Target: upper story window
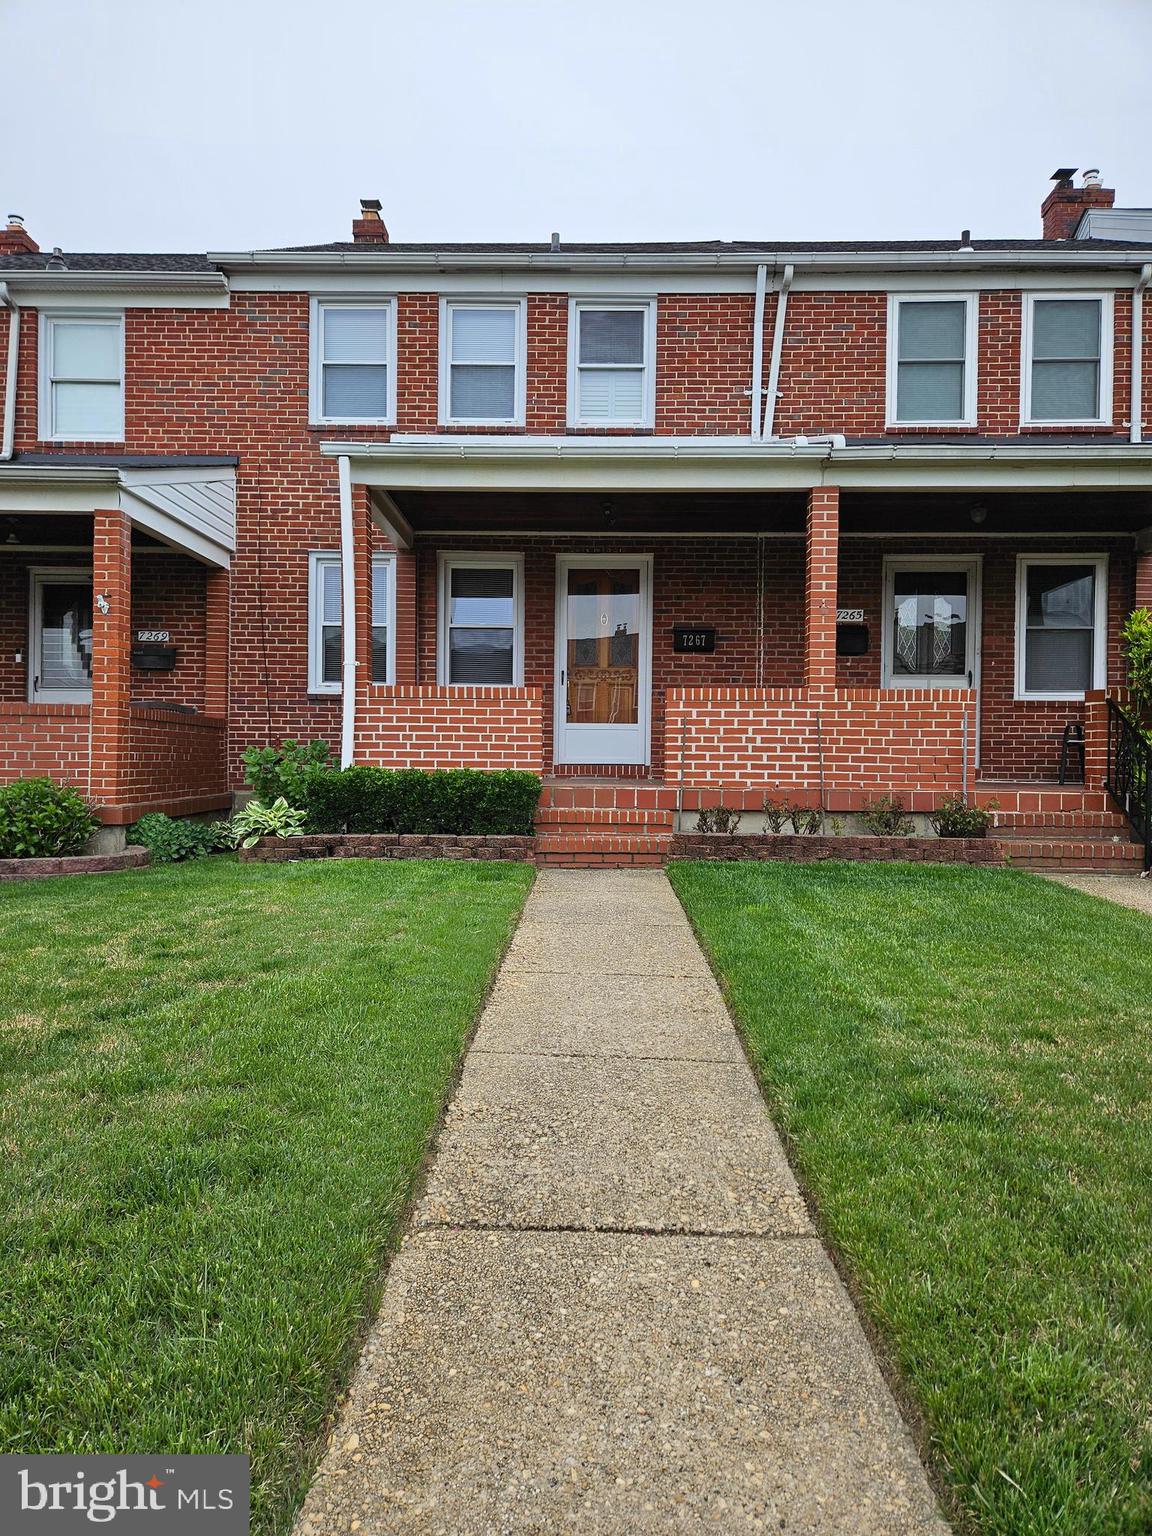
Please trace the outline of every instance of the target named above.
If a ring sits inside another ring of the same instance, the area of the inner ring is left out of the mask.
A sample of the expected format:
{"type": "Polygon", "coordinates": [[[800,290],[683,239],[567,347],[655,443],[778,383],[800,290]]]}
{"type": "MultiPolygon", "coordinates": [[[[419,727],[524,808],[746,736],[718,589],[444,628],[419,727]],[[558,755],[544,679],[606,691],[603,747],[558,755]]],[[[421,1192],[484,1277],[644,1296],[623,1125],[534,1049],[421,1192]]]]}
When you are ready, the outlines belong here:
{"type": "Polygon", "coordinates": [[[1111,421],[1112,327],[1112,295],[1027,295],[1024,314],[1023,417],[1025,424],[1107,424],[1111,421]]]}
{"type": "Polygon", "coordinates": [[[888,424],[893,425],[967,426],[976,424],[976,297],[969,295],[892,296],[889,313],[888,424]]]}
{"type": "MultiPolygon", "coordinates": [[[[308,688],[311,693],[341,693],[343,660],[342,589],[341,556],[335,552],[311,552],[309,559],[309,649],[308,688]]],[[[372,557],[371,630],[371,682],[387,684],[395,680],[395,559],[389,554],[379,554],[372,557]]]]}
{"type": "Polygon", "coordinates": [[[124,318],[122,313],[58,314],[40,312],[40,366],[39,437],[47,440],[124,441],[124,318]]]}
{"type": "Polygon", "coordinates": [[[525,301],[493,302],[443,300],[441,306],[440,422],[451,425],[524,425],[525,416],[525,301]]]}
{"type": "Polygon", "coordinates": [[[392,300],[367,302],[313,300],[311,321],[312,351],[310,418],[313,422],[390,424],[395,421],[395,312],[392,300]]]}
{"type": "Polygon", "coordinates": [[[570,303],[568,413],[569,426],[650,427],[654,425],[654,301],[611,302],[574,300],[570,303]]]}

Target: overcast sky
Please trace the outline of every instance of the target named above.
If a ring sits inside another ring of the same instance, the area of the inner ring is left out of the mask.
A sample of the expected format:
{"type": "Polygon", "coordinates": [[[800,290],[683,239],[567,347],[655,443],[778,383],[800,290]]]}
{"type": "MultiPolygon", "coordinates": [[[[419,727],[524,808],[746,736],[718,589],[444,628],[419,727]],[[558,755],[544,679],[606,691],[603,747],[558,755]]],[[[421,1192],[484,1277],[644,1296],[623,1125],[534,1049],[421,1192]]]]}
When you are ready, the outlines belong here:
{"type": "Polygon", "coordinates": [[[21,212],[40,246],[75,250],[227,250],[347,239],[360,196],[379,196],[393,239],[578,239],[949,237],[968,225],[977,237],[1039,236],[1038,207],[1056,165],[1099,166],[1121,205],[1152,205],[1152,0],[800,0],[485,0],[0,0],[0,209],[21,212]]]}

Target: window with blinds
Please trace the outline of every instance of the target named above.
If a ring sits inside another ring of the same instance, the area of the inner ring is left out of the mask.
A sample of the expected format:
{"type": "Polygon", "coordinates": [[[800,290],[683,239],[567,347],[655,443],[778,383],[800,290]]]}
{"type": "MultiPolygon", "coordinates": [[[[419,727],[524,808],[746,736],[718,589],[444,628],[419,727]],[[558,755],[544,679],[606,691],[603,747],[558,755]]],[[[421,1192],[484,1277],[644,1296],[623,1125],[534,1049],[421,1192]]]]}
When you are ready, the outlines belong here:
{"type": "Polygon", "coordinates": [[[448,557],[441,564],[440,616],[440,682],[459,685],[519,684],[522,680],[522,564],[518,558],[473,559],[448,557]]]}
{"type": "MultiPolygon", "coordinates": [[[[341,691],[343,658],[342,579],[340,554],[334,552],[313,552],[310,556],[309,593],[309,691],[315,693],[337,693],[341,691]]],[[[394,681],[394,559],[388,555],[375,555],[372,560],[370,681],[383,684],[394,681]]]]}
{"type": "Polygon", "coordinates": [[[1018,574],[1017,621],[1017,695],[1026,698],[1080,698],[1086,690],[1105,686],[1105,593],[1106,561],[1102,558],[1051,557],[1020,558],[1018,574]]]}
{"type": "Polygon", "coordinates": [[[970,425],[975,423],[975,301],[966,296],[928,297],[893,297],[890,310],[889,422],[896,424],[970,425]]]}
{"type": "Polygon", "coordinates": [[[393,342],[394,316],[392,301],[361,303],[314,301],[313,312],[312,420],[320,422],[365,422],[386,424],[395,420],[393,342]]]}
{"type": "Polygon", "coordinates": [[[441,420],[448,424],[522,425],[524,418],[523,337],[524,302],[482,303],[445,301],[441,313],[441,420]]]}
{"type": "Polygon", "coordinates": [[[1095,423],[1108,421],[1111,414],[1110,387],[1110,304],[1100,295],[1085,297],[1032,296],[1028,302],[1026,329],[1025,419],[1031,423],[1095,423]]]}
{"type": "Polygon", "coordinates": [[[654,414],[653,372],[651,367],[653,303],[610,303],[573,301],[570,314],[569,420],[571,425],[651,427],[654,414]]]}
{"type": "Polygon", "coordinates": [[[124,441],[124,318],[122,314],[41,314],[40,338],[40,434],[43,439],[79,441],[124,441]]]}

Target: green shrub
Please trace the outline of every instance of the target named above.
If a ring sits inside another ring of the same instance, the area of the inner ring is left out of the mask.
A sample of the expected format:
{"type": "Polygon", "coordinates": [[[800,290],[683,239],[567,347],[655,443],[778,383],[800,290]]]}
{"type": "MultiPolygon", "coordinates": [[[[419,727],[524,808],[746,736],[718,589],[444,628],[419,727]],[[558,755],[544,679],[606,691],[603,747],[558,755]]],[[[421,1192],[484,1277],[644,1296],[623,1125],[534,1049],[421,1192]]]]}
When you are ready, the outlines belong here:
{"type": "Polygon", "coordinates": [[[962,796],[944,797],[938,808],[928,818],[938,836],[949,838],[977,838],[986,836],[992,821],[992,811],[998,807],[998,801],[991,801],[986,809],[968,804],[962,796]]]}
{"type": "Polygon", "coordinates": [[[34,858],[78,855],[99,824],[84,798],[72,786],[56,783],[48,777],[35,777],[16,781],[0,789],[0,858],[34,858]]]}
{"type": "Polygon", "coordinates": [[[305,811],[290,806],[282,796],[268,805],[254,799],[233,817],[230,830],[233,844],[238,847],[251,848],[262,836],[289,837],[300,836],[304,833],[305,811]]]}
{"type": "Polygon", "coordinates": [[[301,779],[301,807],[306,811],[309,830],[320,833],[451,833],[465,835],[530,835],[541,786],[537,775],[519,771],[385,769],[358,764],[340,771],[308,770],[301,779]]]}
{"type": "Polygon", "coordinates": [[[153,863],[161,864],[205,856],[218,849],[230,846],[231,841],[227,823],[219,822],[208,824],[172,818],[162,813],[151,813],[141,818],[132,830],[129,842],[147,847],[153,863]]]}
{"type": "Polygon", "coordinates": [[[867,803],[860,814],[861,820],[870,833],[877,836],[905,836],[913,833],[914,821],[907,813],[901,796],[883,795],[867,803]]]}
{"type": "Polygon", "coordinates": [[[824,813],[822,808],[793,803],[788,808],[787,816],[796,835],[811,835],[821,831],[824,823],[824,813]]]}
{"type": "Polygon", "coordinates": [[[246,783],[251,786],[257,799],[268,804],[279,798],[285,798],[290,805],[298,807],[303,804],[304,786],[313,772],[335,771],[330,744],[316,739],[305,744],[286,738],[279,747],[248,747],[243,754],[246,783]]]}
{"type": "Polygon", "coordinates": [[[712,808],[703,808],[699,811],[695,830],[699,833],[711,833],[733,835],[737,832],[742,818],[740,812],[732,808],[719,806],[712,808]]]}
{"type": "Polygon", "coordinates": [[[1139,717],[1146,718],[1152,715],[1152,610],[1145,607],[1131,612],[1121,631],[1121,638],[1127,665],[1128,681],[1139,717]]]}

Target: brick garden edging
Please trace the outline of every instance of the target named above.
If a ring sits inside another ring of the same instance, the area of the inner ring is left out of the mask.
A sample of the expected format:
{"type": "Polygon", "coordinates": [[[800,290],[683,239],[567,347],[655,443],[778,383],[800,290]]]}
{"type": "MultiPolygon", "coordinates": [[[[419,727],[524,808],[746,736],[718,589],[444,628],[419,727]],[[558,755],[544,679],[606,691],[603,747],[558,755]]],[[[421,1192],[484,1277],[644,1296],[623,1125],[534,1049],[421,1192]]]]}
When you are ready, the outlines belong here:
{"type": "Polygon", "coordinates": [[[119,852],[100,855],[83,855],[64,857],[0,859],[0,881],[41,878],[51,876],[108,873],[131,868],[146,867],[150,861],[147,849],[137,846],[131,846],[119,852]]]}
{"type": "Polygon", "coordinates": [[[776,860],[796,862],[812,862],[821,860],[942,862],[972,864],[995,864],[1003,861],[993,840],[985,838],[948,838],[761,834],[677,833],[673,837],[670,857],[712,860],[776,860]]]}
{"type": "Polygon", "coordinates": [[[239,856],[242,861],[277,862],[330,858],[425,859],[535,861],[536,839],[531,836],[470,836],[451,834],[323,834],[289,838],[265,837],[249,849],[240,849],[239,856]]]}

